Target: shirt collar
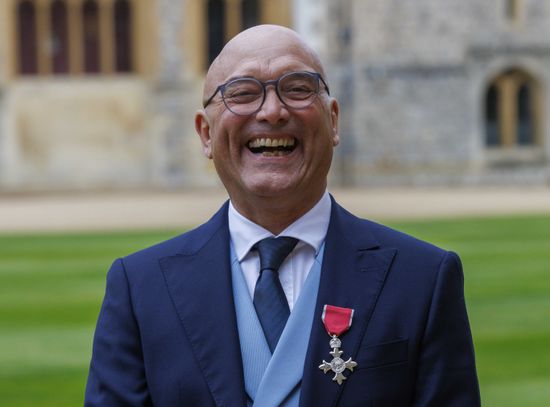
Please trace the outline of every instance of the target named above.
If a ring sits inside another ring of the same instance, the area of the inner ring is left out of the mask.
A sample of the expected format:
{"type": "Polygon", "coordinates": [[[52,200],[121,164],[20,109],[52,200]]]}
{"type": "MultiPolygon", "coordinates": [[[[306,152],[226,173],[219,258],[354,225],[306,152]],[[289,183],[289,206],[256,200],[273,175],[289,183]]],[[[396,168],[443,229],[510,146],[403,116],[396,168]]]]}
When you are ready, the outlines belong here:
{"type": "MultiPolygon", "coordinates": [[[[317,254],[325,238],[330,220],[331,202],[328,192],[325,191],[320,200],[309,211],[286,228],[277,236],[287,236],[296,238],[301,241],[297,245],[307,244],[313,248],[317,254]]],[[[228,213],[229,230],[232,242],[239,262],[243,260],[252,247],[259,241],[268,237],[273,237],[272,233],[248,219],[239,213],[230,202],[228,213]]]]}

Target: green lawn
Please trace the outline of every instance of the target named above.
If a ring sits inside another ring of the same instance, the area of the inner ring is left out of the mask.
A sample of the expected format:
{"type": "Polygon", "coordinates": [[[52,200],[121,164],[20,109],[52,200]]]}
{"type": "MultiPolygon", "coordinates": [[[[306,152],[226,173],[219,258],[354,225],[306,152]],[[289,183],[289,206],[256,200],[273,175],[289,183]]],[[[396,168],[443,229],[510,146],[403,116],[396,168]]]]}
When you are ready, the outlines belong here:
{"type": "MultiPolygon", "coordinates": [[[[90,353],[93,330],[104,288],[105,273],[114,258],[172,236],[175,232],[105,233],[60,235],[0,236],[0,399],[3,407],[48,406],[57,407],[81,405],[90,353]]],[[[461,254],[465,268],[466,294],[475,341],[484,407],[541,407],[550,405],[550,216],[495,218],[406,222],[392,222],[393,226],[461,254]]]]}

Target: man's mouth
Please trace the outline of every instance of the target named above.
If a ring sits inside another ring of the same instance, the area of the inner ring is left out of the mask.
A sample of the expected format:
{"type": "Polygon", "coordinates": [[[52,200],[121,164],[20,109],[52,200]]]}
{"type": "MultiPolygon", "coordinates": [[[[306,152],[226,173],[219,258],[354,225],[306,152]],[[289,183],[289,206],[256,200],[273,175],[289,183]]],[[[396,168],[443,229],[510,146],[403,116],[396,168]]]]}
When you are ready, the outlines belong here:
{"type": "Polygon", "coordinates": [[[294,149],[296,145],[296,140],[291,137],[286,138],[259,138],[252,140],[248,143],[248,147],[251,152],[255,154],[261,154],[264,156],[283,156],[291,153],[294,149]]]}

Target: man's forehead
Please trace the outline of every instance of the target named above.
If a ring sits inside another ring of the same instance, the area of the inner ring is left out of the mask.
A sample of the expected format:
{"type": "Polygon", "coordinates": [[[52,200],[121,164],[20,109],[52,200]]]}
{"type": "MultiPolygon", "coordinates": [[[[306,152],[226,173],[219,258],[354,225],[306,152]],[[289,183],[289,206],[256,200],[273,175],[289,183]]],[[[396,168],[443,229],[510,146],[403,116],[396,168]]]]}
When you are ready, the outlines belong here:
{"type": "Polygon", "coordinates": [[[243,76],[266,76],[279,75],[286,72],[296,70],[312,70],[322,72],[322,68],[316,53],[293,31],[284,27],[272,26],[259,26],[242,32],[229,42],[212,65],[207,76],[207,84],[211,86],[224,82],[234,77],[243,76]]]}
{"type": "Polygon", "coordinates": [[[238,63],[229,64],[221,67],[223,68],[220,72],[220,80],[226,81],[236,77],[251,76],[261,79],[266,80],[274,78],[288,72],[295,71],[317,71],[318,69],[309,61],[291,54],[283,54],[285,55],[258,57],[252,56],[238,58],[238,63]]]}

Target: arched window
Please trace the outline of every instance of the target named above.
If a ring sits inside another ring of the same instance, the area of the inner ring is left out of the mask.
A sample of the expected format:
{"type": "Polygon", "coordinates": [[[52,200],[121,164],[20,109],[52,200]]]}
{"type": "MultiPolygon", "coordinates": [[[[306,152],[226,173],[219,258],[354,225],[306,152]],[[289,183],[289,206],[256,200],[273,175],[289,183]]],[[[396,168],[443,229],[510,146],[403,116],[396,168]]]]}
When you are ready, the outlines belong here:
{"type": "Polygon", "coordinates": [[[521,69],[510,69],[499,75],[491,81],[487,89],[485,97],[485,112],[486,146],[493,147],[533,146],[541,142],[538,133],[540,119],[537,108],[540,97],[540,91],[537,81],[521,69]]]}
{"type": "Polygon", "coordinates": [[[115,70],[118,72],[130,72],[132,69],[132,35],[132,19],[131,8],[128,0],[117,0],[114,5],[114,17],[115,27],[114,31],[115,39],[115,70]]]}
{"type": "Polygon", "coordinates": [[[38,70],[37,51],[38,53],[37,43],[36,11],[34,1],[27,0],[19,3],[17,10],[18,34],[18,40],[19,72],[22,74],[36,74],[38,70]]]}
{"type": "Polygon", "coordinates": [[[84,59],[84,71],[87,73],[98,73],[100,70],[100,50],[99,15],[99,8],[96,0],[86,0],[83,4],[82,8],[83,24],[83,37],[84,59]]]}
{"type": "Polygon", "coordinates": [[[225,44],[225,36],[226,26],[225,21],[226,15],[225,4],[225,0],[208,0],[208,7],[208,64],[212,63],[225,44]]]}
{"type": "Polygon", "coordinates": [[[68,62],[68,27],[66,2],[62,0],[57,0],[52,3],[50,15],[51,23],[52,69],[53,73],[67,73],[69,69],[68,62]]]}

